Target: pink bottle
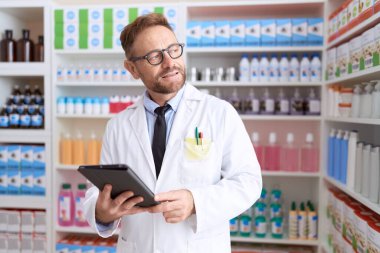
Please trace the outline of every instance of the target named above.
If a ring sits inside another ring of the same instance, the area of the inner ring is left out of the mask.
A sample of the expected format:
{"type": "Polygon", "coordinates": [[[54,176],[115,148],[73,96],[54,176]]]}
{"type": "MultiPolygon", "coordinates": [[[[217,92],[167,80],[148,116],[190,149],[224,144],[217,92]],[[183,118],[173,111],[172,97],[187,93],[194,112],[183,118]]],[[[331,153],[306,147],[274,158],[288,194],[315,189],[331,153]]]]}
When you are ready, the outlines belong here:
{"type": "Polygon", "coordinates": [[[287,136],[287,143],[282,147],[281,152],[281,170],[286,171],[299,171],[299,148],[294,146],[294,137],[293,133],[288,133],[287,136]]]}
{"type": "Polygon", "coordinates": [[[78,188],[76,193],[75,196],[75,225],[80,227],[89,226],[89,225],[84,215],[83,208],[83,203],[85,198],[86,188],[86,184],[78,184],[78,188]]]}
{"type": "Polygon", "coordinates": [[[319,153],[318,149],[315,145],[314,142],[314,138],[312,133],[307,133],[306,138],[306,143],[301,149],[301,171],[308,172],[318,172],[319,170],[319,153]]]}
{"type": "Polygon", "coordinates": [[[268,146],[265,147],[265,155],[264,153],[265,164],[264,169],[270,171],[279,171],[280,169],[280,152],[281,148],[277,143],[276,133],[272,132],[269,135],[269,142],[268,146]]]}
{"type": "Polygon", "coordinates": [[[264,168],[264,146],[261,145],[259,141],[260,137],[258,132],[253,132],[252,135],[252,142],[256,155],[257,158],[260,165],[263,170],[264,168]]]}
{"type": "Polygon", "coordinates": [[[74,199],[70,184],[68,183],[64,183],[59,194],[58,213],[58,224],[61,226],[72,226],[74,222],[74,199]]]}

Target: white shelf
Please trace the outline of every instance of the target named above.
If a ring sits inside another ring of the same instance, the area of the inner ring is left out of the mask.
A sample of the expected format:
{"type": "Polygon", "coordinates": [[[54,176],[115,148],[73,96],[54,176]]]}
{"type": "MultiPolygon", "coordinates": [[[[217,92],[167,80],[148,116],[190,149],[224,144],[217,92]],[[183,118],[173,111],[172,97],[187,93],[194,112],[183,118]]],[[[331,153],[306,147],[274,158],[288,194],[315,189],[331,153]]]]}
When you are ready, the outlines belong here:
{"type": "Polygon", "coordinates": [[[357,35],[359,35],[363,32],[369,28],[373,25],[375,25],[380,22],[380,13],[377,13],[368,19],[363,22],[362,22],[356,26],[334,40],[332,42],[328,43],[328,48],[330,48],[338,45],[352,38],[357,35]]]}
{"type": "Polygon", "coordinates": [[[25,129],[0,129],[0,141],[2,142],[23,143],[27,143],[44,142],[50,139],[50,134],[47,130],[35,129],[37,130],[25,129]]]}
{"type": "Polygon", "coordinates": [[[121,49],[104,49],[98,50],[82,49],[78,49],[64,50],[66,49],[58,50],[54,50],[53,53],[60,55],[103,55],[118,55],[122,56],[124,55],[124,51],[120,48],[121,49]]]}
{"type": "Polygon", "coordinates": [[[0,63],[0,76],[11,76],[15,77],[24,76],[43,76],[49,71],[46,67],[46,63],[39,63],[33,62],[27,63],[13,62],[11,63],[0,63]]]}
{"type": "Polygon", "coordinates": [[[319,244],[318,240],[296,240],[284,239],[280,239],[270,238],[272,237],[268,236],[265,238],[249,237],[235,236],[231,236],[231,241],[234,242],[256,243],[275,244],[280,245],[278,244],[285,245],[292,245],[313,246],[318,246],[319,244]]]}
{"type": "Polygon", "coordinates": [[[380,125],[380,119],[362,118],[357,118],[339,117],[326,117],[325,120],[327,121],[334,122],[351,123],[361,124],[376,125],[380,125]]]}
{"type": "Polygon", "coordinates": [[[226,1],[220,2],[222,1],[210,2],[190,2],[186,3],[189,8],[196,7],[204,7],[231,6],[249,6],[262,5],[275,6],[282,5],[303,4],[301,5],[320,3],[320,4],[325,3],[325,0],[286,0],[288,1],[280,0],[273,0],[269,1],[257,0],[250,0],[247,4],[247,1],[243,1],[239,0],[241,1],[226,1]]]}
{"type": "Polygon", "coordinates": [[[22,195],[0,195],[0,208],[13,208],[18,209],[16,208],[36,209],[50,209],[50,204],[45,196],[22,195]]]}
{"type": "Polygon", "coordinates": [[[220,82],[214,81],[207,82],[199,81],[197,82],[192,82],[193,85],[197,87],[250,87],[310,87],[321,86],[323,82],[298,83],[293,82],[279,83],[257,82],[250,82],[228,81],[224,81],[220,82]]]}
{"type": "Polygon", "coordinates": [[[57,170],[61,170],[74,171],[78,169],[79,165],[71,165],[57,164],[56,166],[55,164],[55,169],[57,170]]]}
{"type": "Polygon", "coordinates": [[[56,116],[57,118],[66,119],[108,119],[112,118],[112,117],[117,114],[113,114],[95,115],[85,115],[83,114],[79,115],[75,115],[57,114],[56,116]]]}
{"type": "MultiPolygon", "coordinates": [[[[88,226],[89,227],[85,227],[71,226],[65,227],[58,225],[56,225],[56,231],[59,232],[70,233],[87,234],[96,234],[96,233],[92,228],[88,226]]],[[[119,234],[119,230],[117,230],[115,234],[119,234]]]]}
{"type": "Polygon", "coordinates": [[[363,81],[369,81],[378,79],[380,74],[380,66],[376,66],[371,68],[347,75],[343,77],[336,78],[332,80],[327,81],[326,84],[328,85],[340,83],[349,84],[355,84],[359,83],[363,81]]]}
{"type": "Polygon", "coordinates": [[[209,54],[214,53],[218,54],[223,53],[244,53],[277,52],[312,52],[321,51],[323,50],[323,46],[297,46],[279,47],[275,46],[271,47],[256,47],[243,46],[239,47],[188,47],[185,49],[187,53],[192,54],[200,53],[205,54],[209,54]]]}
{"type": "Polygon", "coordinates": [[[262,176],[281,177],[296,177],[303,178],[301,177],[308,178],[319,178],[320,174],[319,172],[295,172],[277,171],[262,171],[262,176]]]}
{"type": "Polygon", "coordinates": [[[288,121],[320,121],[322,117],[318,116],[299,116],[285,115],[287,116],[279,115],[241,115],[242,120],[261,120],[288,121]]]}
{"type": "Polygon", "coordinates": [[[364,197],[360,194],[353,191],[347,188],[348,187],[340,182],[339,182],[334,179],[324,176],[325,180],[334,186],[353,198],[364,205],[368,208],[372,210],[374,212],[378,214],[380,214],[380,206],[378,203],[374,203],[369,200],[369,199],[364,197]]]}
{"type": "Polygon", "coordinates": [[[115,82],[117,81],[111,82],[95,82],[97,81],[90,82],[76,81],[78,82],[73,81],[75,82],[56,82],[56,86],[69,87],[87,87],[85,86],[94,87],[141,87],[139,86],[144,87],[142,82],[140,81],[121,81],[115,82]]]}

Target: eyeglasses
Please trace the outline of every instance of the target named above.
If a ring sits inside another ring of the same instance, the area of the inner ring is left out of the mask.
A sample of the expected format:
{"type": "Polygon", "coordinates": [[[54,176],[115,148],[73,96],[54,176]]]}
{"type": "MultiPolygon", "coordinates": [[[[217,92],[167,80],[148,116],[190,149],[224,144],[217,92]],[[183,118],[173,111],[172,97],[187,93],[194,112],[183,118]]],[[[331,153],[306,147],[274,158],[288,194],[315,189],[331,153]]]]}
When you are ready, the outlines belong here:
{"type": "Polygon", "coordinates": [[[166,51],[171,58],[174,59],[180,58],[183,52],[183,47],[186,45],[183,43],[176,43],[171,45],[165,49],[160,49],[154,50],[150,52],[144,56],[136,57],[132,57],[131,56],[130,61],[135,62],[139,60],[145,59],[152,65],[157,65],[161,64],[164,58],[164,52],[166,51]]]}

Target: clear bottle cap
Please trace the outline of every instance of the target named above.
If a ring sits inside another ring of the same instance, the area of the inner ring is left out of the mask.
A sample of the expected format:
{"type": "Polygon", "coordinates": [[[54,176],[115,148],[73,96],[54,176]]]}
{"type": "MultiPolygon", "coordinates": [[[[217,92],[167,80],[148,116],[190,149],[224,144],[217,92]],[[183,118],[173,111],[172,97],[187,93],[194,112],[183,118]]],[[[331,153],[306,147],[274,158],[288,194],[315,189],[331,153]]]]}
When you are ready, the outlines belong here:
{"type": "Polygon", "coordinates": [[[275,139],[277,139],[276,134],[275,132],[271,132],[269,135],[269,143],[271,144],[275,144],[277,140],[275,139]]]}
{"type": "Polygon", "coordinates": [[[312,143],[314,141],[314,137],[312,133],[307,133],[306,136],[306,142],[308,143],[312,143]]]}

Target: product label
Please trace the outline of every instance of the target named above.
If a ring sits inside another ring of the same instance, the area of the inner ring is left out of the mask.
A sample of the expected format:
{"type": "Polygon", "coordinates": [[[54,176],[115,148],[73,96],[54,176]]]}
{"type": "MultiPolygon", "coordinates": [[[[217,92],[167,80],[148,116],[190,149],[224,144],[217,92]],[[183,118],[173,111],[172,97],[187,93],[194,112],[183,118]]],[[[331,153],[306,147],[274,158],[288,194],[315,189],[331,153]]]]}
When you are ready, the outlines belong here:
{"type": "Polygon", "coordinates": [[[72,213],[71,215],[70,197],[60,196],[59,199],[59,219],[64,222],[70,221],[71,219],[72,213]]]}
{"type": "Polygon", "coordinates": [[[272,234],[281,235],[283,234],[283,225],[281,221],[273,221],[271,222],[272,234]]]}
{"type": "Polygon", "coordinates": [[[273,112],[274,110],[274,100],[272,99],[266,99],[265,102],[265,112],[273,112]]]}
{"type": "Polygon", "coordinates": [[[31,118],[30,115],[21,115],[20,120],[20,124],[21,126],[26,127],[30,126],[31,122],[31,118]]]}
{"type": "Polygon", "coordinates": [[[375,50],[374,31],[374,29],[370,29],[368,30],[362,34],[361,38],[362,48],[362,55],[361,57],[363,61],[364,59],[364,67],[365,69],[369,68],[373,66],[373,57],[375,50]]]}
{"type": "Polygon", "coordinates": [[[238,220],[236,219],[231,219],[230,222],[230,232],[238,232],[238,220]]]}
{"type": "Polygon", "coordinates": [[[267,230],[267,225],[265,221],[262,221],[256,220],[255,225],[256,233],[259,234],[266,234],[267,230]]]}
{"type": "Polygon", "coordinates": [[[260,43],[261,29],[259,20],[247,20],[245,23],[245,42],[248,47],[248,45],[253,46],[258,46],[260,43]]]}
{"type": "Polygon", "coordinates": [[[254,99],[253,101],[252,99],[252,110],[254,113],[258,113],[260,109],[260,104],[258,99],[254,99]]]}
{"type": "Polygon", "coordinates": [[[251,221],[249,219],[243,218],[240,221],[240,232],[243,233],[250,233],[251,231],[251,221]]]}
{"type": "Polygon", "coordinates": [[[31,120],[31,125],[34,127],[42,127],[42,116],[40,115],[32,115],[31,120]]]}
{"type": "Polygon", "coordinates": [[[360,70],[360,66],[361,50],[361,36],[360,36],[353,39],[349,42],[350,53],[349,72],[350,73],[356,72],[360,70]]]}
{"type": "Polygon", "coordinates": [[[289,111],[289,101],[287,100],[281,100],[280,103],[280,112],[283,113],[288,113],[289,111]]]}
{"type": "Polygon", "coordinates": [[[310,100],[309,103],[309,112],[312,113],[320,113],[320,101],[318,100],[310,100]]]}
{"type": "Polygon", "coordinates": [[[81,222],[86,222],[86,219],[84,215],[83,208],[84,198],[82,197],[76,197],[75,204],[75,217],[76,221],[81,222]]]}
{"type": "Polygon", "coordinates": [[[308,219],[308,239],[317,239],[317,227],[318,217],[315,213],[314,215],[309,214],[308,219]]]}
{"type": "Polygon", "coordinates": [[[18,114],[10,114],[9,117],[9,122],[11,126],[17,126],[19,125],[20,115],[18,114]]]}
{"type": "Polygon", "coordinates": [[[380,252],[380,235],[379,231],[374,230],[372,227],[369,227],[367,237],[368,238],[367,243],[367,252],[380,252]]]}
{"type": "Polygon", "coordinates": [[[9,117],[5,115],[4,116],[0,116],[0,128],[5,128],[9,127],[9,117]]]}

